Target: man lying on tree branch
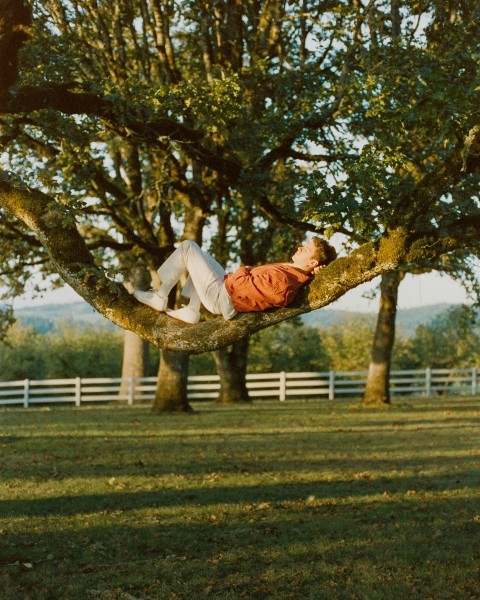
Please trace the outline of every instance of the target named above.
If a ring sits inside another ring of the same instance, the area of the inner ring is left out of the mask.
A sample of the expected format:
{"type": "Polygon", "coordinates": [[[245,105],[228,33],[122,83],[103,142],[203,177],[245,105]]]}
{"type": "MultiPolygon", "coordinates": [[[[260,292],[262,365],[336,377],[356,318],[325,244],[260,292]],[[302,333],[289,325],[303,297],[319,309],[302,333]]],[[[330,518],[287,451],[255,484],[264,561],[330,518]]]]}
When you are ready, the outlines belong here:
{"type": "Polygon", "coordinates": [[[237,313],[261,311],[271,308],[288,306],[294,299],[299,289],[306,283],[312,280],[314,274],[335,259],[337,254],[335,248],[322,238],[314,237],[311,241],[298,248],[290,262],[269,264],[253,268],[242,266],[233,273],[228,274],[213,257],[203,251],[194,241],[183,241],[179,246],[157,271],[162,285],[156,290],[147,292],[138,290],[133,295],[141,302],[158,311],[165,311],[169,316],[188,323],[197,323],[200,319],[200,308],[202,303],[210,313],[221,315],[228,320],[234,317],[237,313]],[[190,300],[188,305],[176,310],[169,310],[167,306],[169,293],[186,270],[189,276],[181,294],[190,300]]]}

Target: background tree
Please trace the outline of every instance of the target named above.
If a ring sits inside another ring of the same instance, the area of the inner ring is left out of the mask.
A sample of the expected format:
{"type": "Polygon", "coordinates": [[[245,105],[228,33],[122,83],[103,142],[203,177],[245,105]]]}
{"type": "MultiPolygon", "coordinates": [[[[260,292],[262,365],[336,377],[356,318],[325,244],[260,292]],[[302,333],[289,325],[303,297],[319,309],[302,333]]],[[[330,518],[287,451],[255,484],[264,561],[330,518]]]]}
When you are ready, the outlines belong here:
{"type": "MultiPolygon", "coordinates": [[[[389,272],[382,275],[379,290],[379,308],[373,340],[366,386],[363,401],[366,405],[389,403],[390,369],[396,335],[396,322],[398,290],[406,272],[402,270],[389,272]]],[[[475,260],[476,256],[475,252],[462,250],[445,255],[436,260],[422,261],[407,268],[410,274],[421,274],[435,270],[452,278],[463,286],[471,299],[478,303],[480,297],[479,292],[478,266],[475,260]]]]}
{"type": "Polygon", "coordinates": [[[38,379],[86,377],[118,377],[121,368],[122,356],[122,335],[120,331],[103,329],[100,336],[98,328],[71,325],[66,322],[60,324],[48,333],[41,334],[30,326],[22,326],[17,323],[13,326],[0,344],[0,363],[2,367],[1,380],[38,379]]]}
{"type": "Polygon", "coordinates": [[[404,276],[402,272],[397,270],[382,274],[380,288],[380,304],[375,328],[365,391],[363,401],[365,405],[383,403],[388,404],[390,400],[390,368],[395,336],[395,323],[397,307],[398,290],[400,283],[404,276]]]}
{"type": "Polygon", "coordinates": [[[250,359],[248,367],[250,373],[310,371],[324,371],[329,369],[330,358],[327,353],[324,340],[324,332],[316,328],[306,326],[296,319],[281,324],[277,327],[268,329],[254,334],[251,339],[250,359]]]}
{"type": "MultiPolygon", "coordinates": [[[[330,192],[337,200],[337,219],[351,242],[360,243],[378,236],[391,225],[391,211],[402,192],[420,181],[442,154],[441,145],[448,138],[455,139],[459,124],[471,114],[475,100],[477,80],[475,44],[470,36],[472,11],[477,11],[473,3],[457,5],[439,1],[416,4],[395,1],[390,4],[372,3],[368,18],[368,26],[357,33],[364,45],[356,63],[359,75],[353,87],[349,105],[358,143],[363,145],[359,161],[330,192]],[[345,207],[344,196],[354,197],[356,201],[345,207]],[[387,168],[381,171],[376,164],[380,162],[387,168]]],[[[410,264],[396,274],[387,273],[382,276],[378,319],[374,338],[364,402],[368,404],[389,402],[389,371],[395,333],[396,299],[404,271],[418,271],[426,266],[410,264]]],[[[467,212],[475,208],[478,197],[478,186],[472,187],[472,181],[467,179],[456,185],[451,192],[455,203],[464,206],[467,212]]],[[[424,223],[442,218],[445,202],[430,205],[421,219],[424,223]]],[[[429,267],[450,272],[445,260],[429,262],[429,267]]],[[[458,273],[463,260],[468,261],[468,252],[457,255],[456,265],[458,273]]],[[[469,264],[465,261],[465,268],[469,273],[469,264]]]]}
{"type": "MultiPolygon", "coordinates": [[[[124,395],[131,388],[129,380],[143,377],[147,375],[149,370],[149,361],[150,357],[149,344],[134,332],[125,329],[124,335],[121,377],[124,382],[119,392],[120,396],[124,395]]],[[[137,289],[144,290],[149,288],[150,278],[146,269],[141,265],[138,264],[134,267],[127,270],[126,277],[126,281],[125,286],[129,289],[137,289]]]]}
{"type": "Polygon", "coordinates": [[[322,339],[325,351],[329,358],[328,369],[340,371],[358,370],[365,371],[372,343],[374,327],[374,321],[372,315],[361,315],[347,318],[339,325],[335,325],[325,331],[322,335],[322,339]]]}
{"type": "MultiPolygon", "coordinates": [[[[194,9],[195,3],[184,3],[179,15],[174,14],[172,3],[114,3],[113,19],[110,19],[110,4],[52,2],[33,4],[36,27],[31,56],[40,57],[44,48],[58,47],[58,54],[46,58],[55,77],[68,83],[72,76],[88,85],[103,86],[103,91],[112,89],[112,117],[123,124],[126,100],[154,114],[181,113],[182,124],[202,127],[216,146],[221,147],[225,136],[225,119],[244,109],[235,102],[240,90],[235,75],[242,70],[241,50],[229,38],[234,32],[243,44],[238,12],[219,2],[214,15],[202,8],[199,15],[194,9]],[[178,53],[174,51],[171,38],[179,20],[191,22],[190,35],[182,39],[178,53]],[[208,52],[197,53],[199,48],[207,48],[208,52]]],[[[203,227],[213,201],[221,212],[229,209],[224,204],[233,195],[224,174],[213,171],[210,165],[233,167],[226,161],[215,160],[210,151],[200,149],[200,158],[206,158],[207,166],[199,159],[199,151],[185,152],[193,142],[188,133],[183,147],[166,138],[145,141],[123,126],[123,130],[109,122],[100,145],[95,139],[102,126],[90,113],[88,103],[80,111],[89,115],[80,120],[64,114],[56,115],[48,132],[32,118],[28,127],[35,129],[35,143],[22,145],[18,156],[28,153],[32,166],[46,156],[50,177],[43,173],[43,183],[55,191],[55,181],[61,180],[63,193],[89,198],[88,205],[82,203],[77,218],[89,217],[83,228],[97,250],[108,248],[117,252],[113,259],[137,268],[134,260],[125,256],[129,252],[147,264],[155,281],[154,267],[164,258],[161,251],[176,239],[170,222],[172,211],[183,225],[182,238],[201,240],[203,227]],[[99,224],[99,216],[105,225],[110,237],[99,224]]],[[[185,370],[186,358],[163,354],[156,408],[170,405],[183,395],[179,407],[185,406],[184,387],[178,387],[185,378],[176,369],[185,370]]],[[[255,208],[252,198],[252,186],[247,182],[234,192],[242,213],[242,235],[239,250],[242,259],[255,264],[252,236],[255,208]]],[[[143,349],[134,336],[126,334],[131,343],[125,350],[124,376],[133,376],[143,368],[143,349]]],[[[11,162],[16,159],[14,146],[32,137],[19,130],[19,119],[5,123],[11,162]]],[[[254,94],[246,88],[250,96],[244,102],[251,118],[266,92],[260,89],[254,94]]],[[[274,46],[263,49],[252,39],[250,63],[263,60],[274,46]]],[[[257,35],[263,36],[277,15],[266,10],[266,19],[257,35]]],[[[238,151],[245,154],[252,137],[241,136],[238,151]]],[[[102,252],[101,261],[112,260],[111,254],[102,252]]],[[[59,86],[52,93],[62,103],[59,86]]],[[[35,81],[35,73],[26,73],[26,78],[35,81]]],[[[227,358],[236,357],[237,353],[226,353],[227,358]]],[[[237,174],[240,165],[233,165],[237,174]]]]}
{"type": "Polygon", "coordinates": [[[2,367],[2,379],[6,381],[11,381],[27,379],[42,379],[45,375],[45,357],[43,343],[43,336],[35,332],[32,328],[20,327],[15,323],[8,330],[0,342],[0,360],[2,367]]]}
{"type": "Polygon", "coordinates": [[[440,315],[427,324],[417,326],[415,334],[408,342],[407,347],[404,353],[410,364],[410,368],[467,368],[478,363],[478,352],[480,337],[478,326],[478,308],[465,306],[455,306],[440,315]]]}

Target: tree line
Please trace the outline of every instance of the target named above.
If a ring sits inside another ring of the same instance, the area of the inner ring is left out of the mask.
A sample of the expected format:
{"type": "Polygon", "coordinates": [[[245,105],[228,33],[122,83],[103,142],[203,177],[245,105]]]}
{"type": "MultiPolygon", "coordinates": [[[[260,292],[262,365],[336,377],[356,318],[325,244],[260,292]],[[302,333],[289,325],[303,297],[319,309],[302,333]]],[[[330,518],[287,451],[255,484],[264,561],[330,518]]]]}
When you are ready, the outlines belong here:
{"type": "MultiPolygon", "coordinates": [[[[48,333],[39,333],[30,326],[13,325],[0,345],[1,380],[6,381],[24,379],[37,379],[87,377],[120,377],[123,352],[123,336],[121,331],[103,328],[99,337],[98,328],[71,325],[67,322],[61,322],[48,333]]],[[[366,370],[374,331],[373,315],[355,315],[327,328],[311,327],[298,320],[291,320],[254,334],[250,341],[248,372],[257,373],[288,371],[366,370]]],[[[418,325],[412,337],[397,335],[391,364],[393,369],[452,368],[480,366],[480,332],[475,308],[463,306],[455,306],[437,316],[425,325],[418,325]]],[[[216,364],[211,352],[191,357],[190,374],[210,374],[216,372],[216,364]]],[[[156,376],[158,369],[159,351],[152,347],[149,361],[150,366],[145,375],[156,376]]]]}

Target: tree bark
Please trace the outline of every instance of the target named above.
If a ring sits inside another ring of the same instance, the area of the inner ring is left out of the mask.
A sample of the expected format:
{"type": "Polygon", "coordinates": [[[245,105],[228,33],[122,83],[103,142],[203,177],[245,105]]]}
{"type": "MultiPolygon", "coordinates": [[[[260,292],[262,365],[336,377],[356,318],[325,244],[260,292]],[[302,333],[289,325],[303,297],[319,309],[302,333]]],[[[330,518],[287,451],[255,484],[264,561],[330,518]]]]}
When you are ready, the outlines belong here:
{"type": "Polygon", "coordinates": [[[1,5],[0,14],[0,55],[2,58],[0,68],[0,93],[13,85],[18,78],[18,60],[19,52],[28,37],[29,29],[32,23],[32,10],[28,3],[22,0],[4,0],[1,5]]]}
{"type": "MultiPolygon", "coordinates": [[[[126,330],[124,334],[123,359],[122,362],[122,379],[139,378],[144,377],[148,371],[149,359],[149,346],[148,342],[132,331],[126,330]]],[[[150,277],[146,268],[140,265],[137,265],[130,269],[125,284],[125,288],[130,292],[136,289],[148,290],[150,277]]],[[[129,381],[123,381],[120,390],[119,395],[125,395],[130,388],[129,381]]]]}
{"type": "Polygon", "coordinates": [[[161,355],[156,395],[152,408],[154,412],[192,412],[192,408],[188,401],[187,392],[189,355],[184,353],[162,350],[161,355]]]}
{"type": "Polygon", "coordinates": [[[391,0],[390,4],[391,10],[391,22],[392,32],[391,32],[393,40],[398,40],[401,34],[401,23],[400,4],[399,0],[391,0]]]}
{"type": "MultiPolygon", "coordinates": [[[[130,388],[129,379],[132,378],[136,379],[144,377],[148,371],[149,359],[149,344],[137,334],[127,330],[124,333],[122,371],[122,384],[119,393],[120,396],[125,395],[130,388]]],[[[134,384],[134,391],[137,386],[134,384]]]]}
{"type": "Polygon", "coordinates": [[[390,382],[390,365],[395,336],[395,323],[397,307],[398,288],[404,276],[401,271],[391,271],[382,275],[380,288],[381,292],[379,309],[374,337],[366,387],[363,400],[364,405],[373,405],[390,404],[389,386],[390,382]]]}
{"type": "Polygon", "coordinates": [[[222,348],[214,352],[214,358],[218,374],[220,378],[220,389],[219,396],[217,401],[222,404],[245,403],[251,401],[248,392],[246,384],[246,377],[249,343],[249,336],[236,341],[230,348],[222,348]]]}

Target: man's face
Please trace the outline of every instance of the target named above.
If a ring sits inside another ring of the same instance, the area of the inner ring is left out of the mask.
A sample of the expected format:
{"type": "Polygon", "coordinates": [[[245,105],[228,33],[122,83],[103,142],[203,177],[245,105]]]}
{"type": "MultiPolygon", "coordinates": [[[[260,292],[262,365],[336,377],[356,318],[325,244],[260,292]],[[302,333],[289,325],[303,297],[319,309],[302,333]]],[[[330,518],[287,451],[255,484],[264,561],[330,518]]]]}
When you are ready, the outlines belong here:
{"type": "Polygon", "coordinates": [[[292,260],[295,265],[304,270],[309,271],[318,265],[318,261],[314,257],[316,250],[315,243],[312,241],[299,247],[292,257],[292,260]]]}
{"type": "Polygon", "coordinates": [[[315,246],[313,242],[310,242],[306,244],[297,248],[297,250],[291,259],[299,258],[313,260],[313,256],[316,250],[315,246]]]}

